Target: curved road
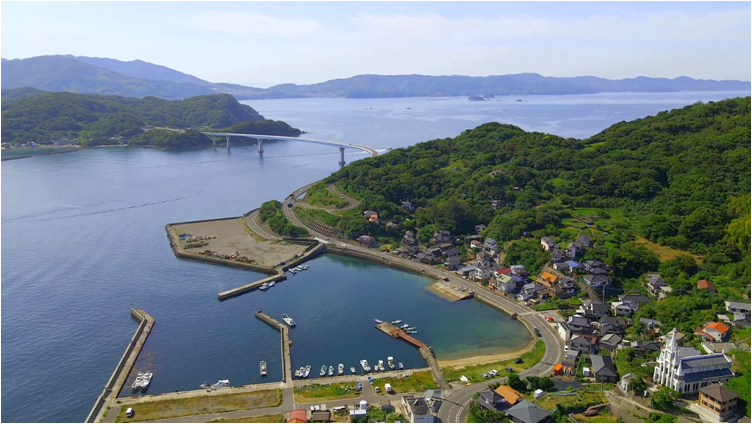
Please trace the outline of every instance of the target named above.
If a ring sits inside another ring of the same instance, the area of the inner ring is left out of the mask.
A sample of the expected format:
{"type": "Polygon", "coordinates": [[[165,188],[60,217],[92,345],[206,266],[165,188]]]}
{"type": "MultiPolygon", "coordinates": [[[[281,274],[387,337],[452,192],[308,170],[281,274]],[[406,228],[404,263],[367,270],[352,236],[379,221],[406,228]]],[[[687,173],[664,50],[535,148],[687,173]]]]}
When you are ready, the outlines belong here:
{"type": "MultiPolygon", "coordinates": [[[[440,272],[456,287],[462,285],[475,287],[476,296],[493,305],[510,313],[517,313],[519,321],[526,325],[533,335],[532,327],[536,326],[540,331],[546,350],[545,354],[541,361],[531,368],[520,374],[522,378],[533,375],[542,376],[548,375],[552,372],[553,366],[563,360],[565,351],[563,342],[551,324],[546,322],[541,314],[501,295],[496,292],[492,292],[476,283],[472,283],[451,272],[440,272]]],[[[466,407],[475,392],[486,388],[491,381],[505,381],[503,379],[487,380],[456,389],[447,397],[440,408],[439,415],[443,422],[467,422],[462,418],[466,412],[466,407]]],[[[415,269],[421,270],[435,274],[438,270],[432,266],[412,261],[390,254],[363,247],[346,241],[338,240],[333,240],[351,250],[367,254],[373,258],[405,263],[415,269]]],[[[284,212],[285,216],[294,224],[308,229],[312,236],[329,241],[327,237],[309,228],[297,218],[291,207],[286,206],[307,189],[310,185],[297,190],[285,199],[284,212]]]]}

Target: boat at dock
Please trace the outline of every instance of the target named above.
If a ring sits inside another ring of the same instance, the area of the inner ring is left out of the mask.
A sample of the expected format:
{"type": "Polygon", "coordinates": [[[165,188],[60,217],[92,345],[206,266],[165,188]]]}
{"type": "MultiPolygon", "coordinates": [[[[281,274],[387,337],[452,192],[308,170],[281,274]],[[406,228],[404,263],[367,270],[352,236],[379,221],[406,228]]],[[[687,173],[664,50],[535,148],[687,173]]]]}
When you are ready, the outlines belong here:
{"type": "Polygon", "coordinates": [[[406,330],[406,333],[411,334],[416,334],[419,332],[416,330],[406,330]]]}
{"type": "Polygon", "coordinates": [[[410,325],[406,323],[404,324],[400,327],[400,328],[404,329],[410,327],[410,325]]]}
{"type": "Polygon", "coordinates": [[[407,327],[403,329],[406,331],[413,331],[418,329],[415,327],[407,327]]]}
{"type": "Polygon", "coordinates": [[[204,389],[208,389],[211,388],[212,385],[205,381],[205,382],[200,385],[200,388],[204,389]]]}
{"type": "Polygon", "coordinates": [[[260,361],[260,375],[262,376],[266,376],[267,374],[267,365],[266,361],[260,361]]]}
{"type": "Polygon", "coordinates": [[[338,375],[340,375],[344,374],[344,365],[340,363],[339,365],[338,363],[338,375]]]}
{"type": "Polygon", "coordinates": [[[401,369],[405,368],[404,367],[402,362],[399,362],[398,364],[398,368],[401,369]]]}
{"type": "Polygon", "coordinates": [[[380,324],[384,322],[384,321],[377,319],[372,320],[378,324],[380,324]]]}
{"type": "Polygon", "coordinates": [[[334,367],[330,365],[328,369],[328,376],[333,376],[334,374],[334,367]]]}
{"type": "Polygon", "coordinates": [[[213,389],[214,389],[230,387],[230,381],[228,380],[219,380],[219,381],[210,387],[213,389]]]}
{"type": "Polygon", "coordinates": [[[395,324],[394,325],[402,323],[402,320],[394,320],[396,321],[391,321],[391,324],[395,324]]]}
{"type": "Polygon", "coordinates": [[[143,376],[142,383],[141,381],[140,387],[142,390],[146,390],[150,384],[151,381],[153,376],[153,373],[149,372],[145,372],[143,376]]]}
{"type": "Polygon", "coordinates": [[[268,284],[270,285],[268,286],[269,288],[273,287],[276,283],[275,281],[270,281],[268,284]]]}
{"type": "Polygon", "coordinates": [[[303,378],[308,378],[309,375],[311,371],[311,365],[306,365],[305,370],[304,368],[303,378]]]}
{"type": "Polygon", "coordinates": [[[301,378],[301,371],[300,369],[296,369],[294,373],[294,377],[297,378],[301,378]]]}
{"type": "Polygon", "coordinates": [[[390,356],[387,359],[387,361],[389,368],[393,370],[395,367],[394,358],[390,356]]]}
{"type": "Polygon", "coordinates": [[[352,366],[350,368],[351,373],[354,374],[356,373],[356,368],[352,366]]]}
{"type": "Polygon", "coordinates": [[[270,287],[271,287],[269,283],[263,283],[259,288],[259,290],[265,291],[266,290],[270,287]]]}
{"type": "Polygon", "coordinates": [[[326,375],[327,371],[327,367],[326,365],[322,365],[320,372],[320,376],[322,377],[326,375]]]}
{"type": "Polygon", "coordinates": [[[366,373],[371,371],[371,368],[367,361],[367,360],[364,359],[360,361],[360,364],[363,369],[366,373]]]}
{"type": "Polygon", "coordinates": [[[383,360],[379,360],[378,362],[378,366],[380,371],[384,371],[385,369],[384,365],[384,361],[383,360]]]}
{"type": "Polygon", "coordinates": [[[136,378],[133,384],[132,385],[132,389],[136,390],[140,389],[142,381],[143,381],[143,373],[138,373],[136,378]]]}
{"type": "Polygon", "coordinates": [[[295,327],[296,325],[293,319],[286,314],[284,314],[283,313],[282,318],[286,324],[287,324],[291,327],[295,327]]]}

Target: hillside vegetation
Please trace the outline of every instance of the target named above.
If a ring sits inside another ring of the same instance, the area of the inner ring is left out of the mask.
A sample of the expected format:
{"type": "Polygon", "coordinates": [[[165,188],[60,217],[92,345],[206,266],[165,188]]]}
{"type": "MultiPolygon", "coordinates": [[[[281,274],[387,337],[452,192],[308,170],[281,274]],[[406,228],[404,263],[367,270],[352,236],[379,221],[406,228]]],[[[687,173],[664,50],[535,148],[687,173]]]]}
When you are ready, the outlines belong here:
{"type": "Polygon", "coordinates": [[[551,236],[562,243],[572,241],[580,232],[593,236],[600,248],[587,250],[584,259],[601,259],[611,267],[613,284],[624,291],[644,292],[644,281],[638,278],[647,271],[660,271],[674,291],[667,300],[649,304],[638,312],[689,331],[724,308],[722,301],[741,297],[750,281],[750,97],[688,106],[635,121],[618,123],[585,141],[526,131],[514,126],[497,123],[484,124],[453,139],[433,140],[353,163],[324,180],[363,202],[360,209],[377,211],[383,223],[390,220],[401,225],[399,231],[367,223],[359,213],[343,213],[337,225],[340,232],[353,237],[367,233],[395,241],[408,229],[417,230],[418,239],[425,244],[437,230],[447,229],[458,235],[473,234],[478,223],[488,225],[481,235],[503,242],[513,241],[509,256],[540,268],[542,257],[534,253],[539,236],[551,236]],[[636,241],[636,235],[661,245],[703,256],[702,267],[687,253],[661,263],[656,253],[636,241]],[[719,294],[696,293],[696,279],[710,278],[719,289],[719,294]],[[408,199],[419,207],[413,215],[399,206],[408,199]],[[591,231],[573,217],[590,221],[591,227],[606,231],[591,231]],[[525,233],[530,241],[522,242],[525,233]]]}
{"type": "Polygon", "coordinates": [[[280,121],[267,120],[250,106],[241,104],[230,95],[222,94],[195,97],[179,101],[170,101],[154,97],[147,97],[138,99],[90,94],[52,93],[25,88],[3,92],[2,113],[3,141],[14,143],[34,141],[40,144],[50,144],[53,139],[68,139],[83,145],[113,144],[112,138],[130,138],[127,143],[137,145],[157,145],[161,147],[197,147],[211,145],[211,140],[197,132],[180,135],[158,130],[143,132],[150,127],[180,129],[194,128],[246,132],[270,135],[299,135],[301,131],[280,121]]]}

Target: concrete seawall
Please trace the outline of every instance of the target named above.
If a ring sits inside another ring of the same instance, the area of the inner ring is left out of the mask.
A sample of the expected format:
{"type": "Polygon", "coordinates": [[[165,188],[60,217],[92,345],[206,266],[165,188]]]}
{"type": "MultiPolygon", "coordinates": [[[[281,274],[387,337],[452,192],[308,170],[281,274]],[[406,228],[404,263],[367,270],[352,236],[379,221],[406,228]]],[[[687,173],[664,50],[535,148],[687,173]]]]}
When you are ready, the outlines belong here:
{"type": "Polygon", "coordinates": [[[281,343],[283,382],[292,382],[291,357],[291,347],[292,343],[289,336],[289,328],[269,315],[264,313],[259,309],[255,314],[256,318],[261,320],[280,331],[281,337],[281,343]]]}
{"type": "Polygon", "coordinates": [[[447,277],[438,271],[433,272],[420,269],[419,267],[393,260],[378,257],[372,254],[332,245],[330,244],[327,248],[329,253],[337,254],[370,260],[392,268],[400,269],[414,274],[424,276],[438,280],[443,280],[447,277]]]}
{"type": "Polygon", "coordinates": [[[106,402],[115,400],[122,389],[144,344],[150,333],[155,321],[148,313],[141,309],[135,309],[131,308],[130,312],[133,317],[140,321],[139,325],[114,371],[92,409],[87,417],[85,422],[89,423],[101,421],[101,416],[102,408],[106,402]]]}

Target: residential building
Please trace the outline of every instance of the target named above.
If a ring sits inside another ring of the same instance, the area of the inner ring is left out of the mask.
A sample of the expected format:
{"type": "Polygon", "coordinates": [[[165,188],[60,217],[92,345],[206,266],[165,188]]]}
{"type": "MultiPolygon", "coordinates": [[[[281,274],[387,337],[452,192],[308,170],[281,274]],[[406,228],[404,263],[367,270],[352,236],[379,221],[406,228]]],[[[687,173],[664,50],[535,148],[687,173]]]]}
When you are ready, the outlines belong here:
{"type": "Polygon", "coordinates": [[[567,349],[565,353],[565,357],[566,359],[571,361],[576,362],[579,355],[580,355],[580,351],[573,349],[569,348],[571,349],[567,349]]]}
{"type": "Polygon", "coordinates": [[[540,279],[548,286],[551,287],[558,281],[558,276],[555,275],[544,271],[541,275],[540,279]]]}
{"type": "Polygon", "coordinates": [[[584,334],[591,334],[594,332],[594,328],[588,319],[579,315],[575,315],[571,316],[567,319],[567,324],[570,329],[573,333],[584,334]]]}
{"type": "Polygon", "coordinates": [[[456,271],[462,264],[461,257],[459,256],[448,256],[445,261],[444,264],[447,269],[451,271],[456,271]]]}
{"type": "Polygon", "coordinates": [[[558,321],[557,324],[557,331],[560,336],[564,342],[566,342],[571,339],[571,335],[572,335],[571,331],[569,327],[565,321],[558,321]]]}
{"type": "Polygon", "coordinates": [[[371,247],[375,245],[376,244],[376,240],[373,236],[367,235],[362,235],[357,239],[358,243],[365,247],[371,247]]]}
{"type": "Polygon", "coordinates": [[[451,232],[447,230],[442,230],[436,233],[435,233],[432,239],[433,243],[437,245],[445,243],[449,243],[454,244],[455,239],[451,232]]]}
{"type": "Polygon", "coordinates": [[[725,301],[725,305],[728,312],[743,313],[750,314],[752,311],[750,311],[750,302],[745,303],[741,302],[725,301]]]}
{"type": "Polygon", "coordinates": [[[477,266],[471,265],[469,266],[460,267],[456,272],[466,278],[473,277],[474,279],[474,276],[478,268],[477,266]]]}
{"type": "Polygon", "coordinates": [[[480,224],[475,226],[475,233],[478,234],[487,228],[484,224],[480,224]]]}
{"type": "Polygon", "coordinates": [[[541,244],[542,248],[546,251],[549,251],[558,245],[553,241],[553,240],[547,237],[542,237],[541,240],[541,244]]]}
{"type": "Polygon", "coordinates": [[[613,310],[616,317],[627,317],[637,310],[638,306],[629,303],[619,302],[611,302],[611,309],[613,310]]]}
{"type": "Polygon", "coordinates": [[[517,299],[523,301],[533,298],[543,298],[547,297],[547,289],[543,285],[536,283],[529,283],[524,285],[517,296],[517,299]]]}
{"type": "Polygon", "coordinates": [[[579,235],[575,241],[575,242],[579,244],[584,248],[591,247],[593,246],[592,238],[590,236],[584,235],[579,235]]]}
{"type": "Polygon", "coordinates": [[[736,349],[738,347],[734,343],[726,342],[717,342],[703,341],[700,346],[708,353],[724,353],[724,352],[736,349]]]}
{"type": "Polygon", "coordinates": [[[603,275],[597,275],[589,274],[582,277],[582,278],[585,283],[592,287],[599,287],[609,283],[609,278],[603,275]]]}
{"type": "Polygon", "coordinates": [[[610,356],[594,355],[590,355],[590,361],[592,365],[592,371],[596,381],[599,382],[618,382],[618,374],[615,366],[610,356]]]}
{"type": "Polygon", "coordinates": [[[576,350],[583,354],[589,353],[593,353],[597,351],[597,337],[590,335],[585,335],[573,334],[571,339],[569,342],[569,348],[576,350]]]}
{"type": "Polygon", "coordinates": [[[572,295],[576,293],[577,287],[572,279],[568,278],[560,278],[554,286],[553,288],[555,296],[562,297],[567,297],[572,295]]]}
{"type": "Polygon", "coordinates": [[[307,423],[307,410],[305,409],[295,409],[290,412],[290,417],[288,421],[285,422],[289,423],[307,423]]]}
{"type": "Polygon", "coordinates": [[[512,422],[519,423],[545,423],[550,421],[550,415],[548,411],[535,405],[534,405],[526,400],[523,400],[507,410],[506,415],[512,422]]]}
{"type": "Polygon", "coordinates": [[[569,266],[567,262],[557,262],[552,265],[552,268],[560,272],[571,272],[571,267],[569,266]]]}
{"type": "Polygon", "coordinates": [[[710,281],[706,279],[702,279],[697,281],[697,288],[700,290],[706,290],[711,293],[717,293],[717,290],[713,282],[710,281]]]}
{"type": "Polygon", "coordinates": [[[491,257],[488,253],[484,251],[481,251],[476,254],[476,265],[479,267],[491,267],[491,257]]]}
{"type": "Polygon", "coordinates": [[[499,252],[499,249],[498,244],[495,240],[491,238],[487,238],[483,246],[483,249],[487,252],[493,255],[494,255],[499,252]]]}
{"type": "Polygon", "coordinates": [[[644,326],[646,329],[651,330],[655,328],[659,328],[662,324],[660,321],[652,319],[646,318],[640,318],[640,324],[644,326]]]}
{"type": "Polygon", "coordinates": [[[364,218],[365,218],[370,222],[372,222],[378,224],[379,220],[379,216],[377,212],[369,210],[364,212],[364,218]]]}
{"type": "MultiPolygon", "coordinates": [[[[673,336],[676,340],[676,342],[681,343],[685,338],[685,334],[680,332],[675,328],[674,327],[671,331],[664,335],[659,337],[659,341],[663,344],[667,344],[673,336]]],[[[699,355],[699,350],[698,353],[699,355]]]]}
{"type": "Polygon", "coordinates": [[[418,242],[414,232],[410,230],[409,230],[405,232],[405,234],[403,240],[404,243],[409,246],[417,246],[418,242]]]}
{"type": "Polygon", "coordinates": [[[630,390],[631,380],[635,377],[633,373],[628,373],[623,376],[617,384],[617,386],[621,389],[624,394],[629,394],[630,390]]]}
{"type": "Polygon", "coordinates": [[[597,301],[588,300],[583,302],[581,310],[587,318],[588,317],[600,318],[609,315],[609,308],[605,303],[597,301]]]}
{"type": "Polygon", "coordinates": [[[578,243],[569,243],[569,244],[565,250],[565,256],[569,259],[574,259],[583,251],[582,246],[578,243]]]}
{"type": "Polygon", "coordinates": [[[727,341],[731,334],[730,328],[724,324],[717,322],[709,323],[704,326],[704,327],[696,329],[694,333],[706,340],[717,342],[722,342],[727,341]]]}
{"type": "Polygon", "coordinates": [[[493,391],[501,397],[508,406],[516,405],[519,401],[524,400],[524,396],[509,386],[507,385],[501,385],[493,391]]]}
{"type": "Polygon", "coordinates": [[[573,272],[575,268],[582,268],[582,265],[579,263],[575,261],[571,260],[565,262],[570,268],[572,271],[573,272]]]}
{"type": "Polygon", "coordinates": [[[498,411],[504,409],[508,406],[503,397],[494,391],[488,389],[479,392],[479,396],[476,400],[476,404],[481,407],[488,410],[498,411]]]}
{"type": "Polygon", "coordinates": [[[731,369],[732,360],[723,353],[718,354],[700,355],[695,348],[683,349],[677,345],[676,337],[673,335],[661,352],[654,370],[653,380],[660,385],[667,386],[682,393],[696,393],[703,388],[718,383],[722,383],[734,377],[734,374],[731,369]]]}
{"type": "Polygon", "coordinates": [[[600,335],[613,334],[623,335],[626,328],[631,324],[630,320],[624,318],[616,317],[602,317],[598,324],[600,335]]]}
{"type": "Polygon", "coordinates": [[[557,261],[561,261],[565,256],[565,252],[558,246],[556,246],[550,250],[551,257],[552,261],[556,262],[557,261]]]}
{"type": "Polygon", "coordinates": [[[636,356],[643,356],[652,352],[657,352],[661,350],[660,346],[657,342],[651,341],[640,340],[636,341],[630,342],[630,347],[634,348],[636,356]]]}
{"type": "Polygon", "coordinates": [[[313,422],[320,422],[327,423],[331,421],[331,411],[327,410],[318,410],[320,411],[315,411],[311,412],[311,416],[310,421],[313,422]]]}
{"type": "Polygon", "coordinates": [[[498,278],[502,275],[506,275],[511,276],[512,274],[512,269],[511,267],[507,267],[505,268],[501,268],[494,271],[494,278],[498,278]]]}
{"type": "Polygon", "coordinates": [[[617,334],[608,334],[601,337],[599,342],[598,347],[612,352],[616,350],[618,346],[622,341],[622,337],[617,334]]]}
{"type": "Polygon", "coordinates": [[[424,398],[429,405],[430,409],[433,413],[438,413],[439,410],[443,401],[442,395],[440,390],[426,390],[424,393],[424,398]]]}
{"type": "Polygon", "coordinates": [[[630,294],[626,295],[619,295],[619,301],[623,303],[632,305],[637,306],[635,310],[639,309],[642,305],[646,303],[651,302],[650,298],[644,295],[638,294],[630,294]]]}
{"type": "Polygon", "coordinates": [[[483,281],[487,280],[491,277],[493,270],[490,266],[478,266],[475,273],[475,277],[474,278],[479,281],[483,281]]]}
{"type": "Polygon", "coordinates": [[[411,394],[407,396],[403,396],[401,402],[404,410],[411,423],[426,423],[435,422],[433,416],[429,410],[428,404],[424,398],[419,397],[417,398],[411,394]]]}
{"type": "Polygon", "coordinates": [[[402,208],[411,213],[415,211],[416,207],[411,201],[402,201],[401,204],[402,208]]]}
{"type": "Polygon", "coordinates": [[[703,388],[699,392],[698,405],[713,414],[721,422],[736,412],[737,402],[740,396],[735,392],[719,384],[714,384],[703,388]]]}
{"type": "Polygon", "coordinates": [[[450,245],[450,247],[446,249],[441,249],[444,255],[445,253],[447,257],[451,257],[455,256],[459,257],[461,255],[460,250],[450,245]]]}
{"type": "Polygon", "coordinates": [[[587,260],[582,263],[584,270],[588,272],[592,272],[594,269],[599,268],[607,269],[607,267],[602,261],[596,260],[587,260]]]}
{"type": "Polygon", "coordinates": [[[648,274],[647,278],[647,287],[650,292],[659,299],[662,299],[666,297],[668,293],[672,291],[672,289],[662,278],[659,274],[648,274]]]}
{"type": "Polygon", "coordinates": [[[516,288],[516,282],[511,275],[504,274],[500,274],[496,279],[496,288],[500,291],[506,293],[510,292],[516,288]]]}

